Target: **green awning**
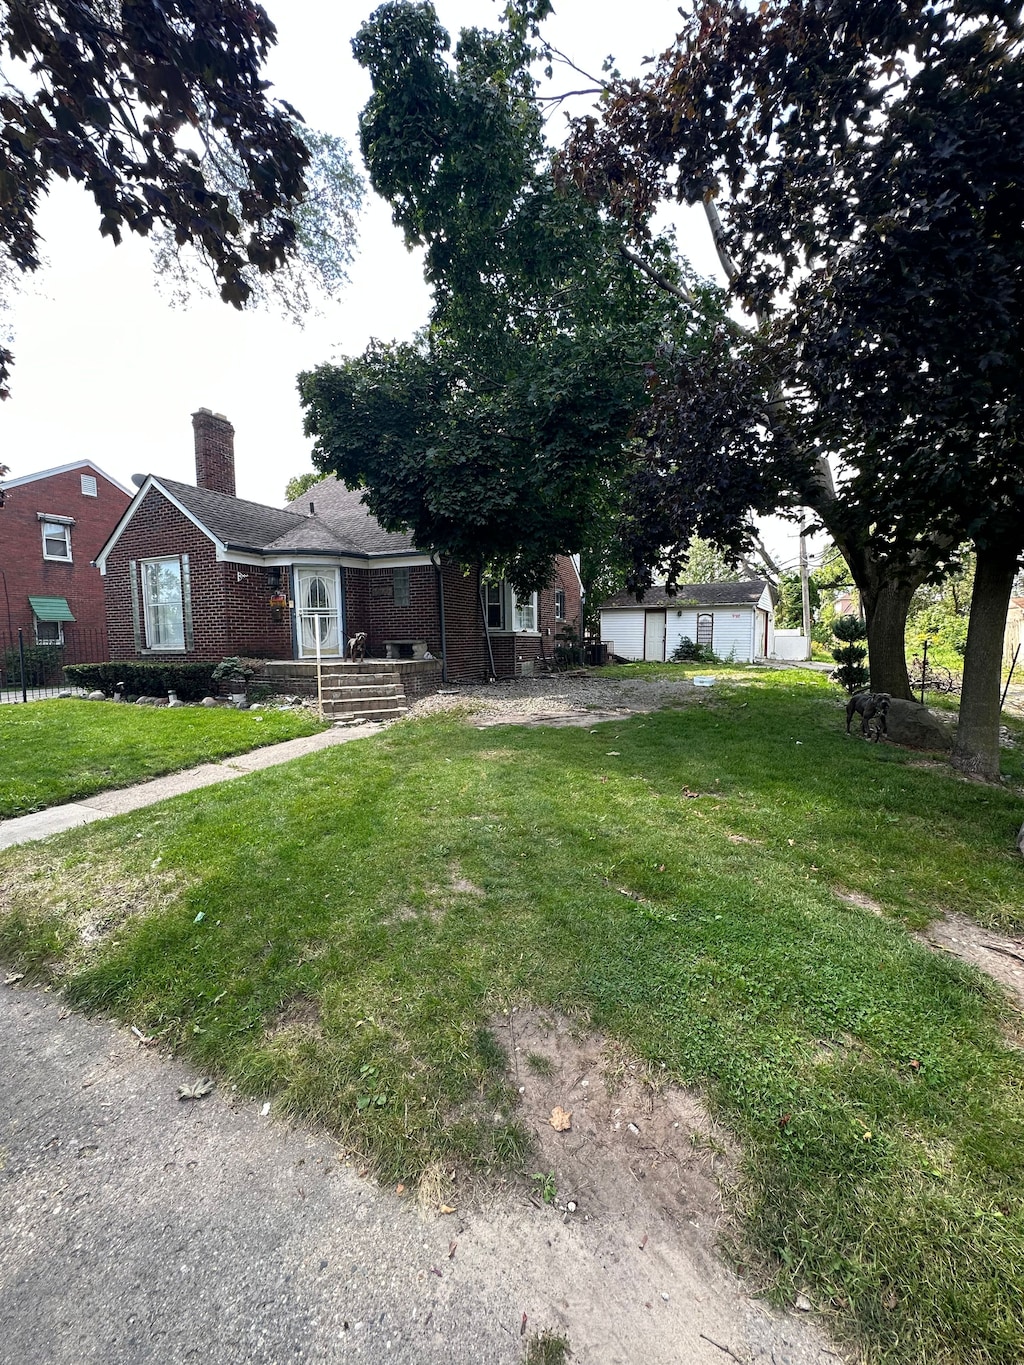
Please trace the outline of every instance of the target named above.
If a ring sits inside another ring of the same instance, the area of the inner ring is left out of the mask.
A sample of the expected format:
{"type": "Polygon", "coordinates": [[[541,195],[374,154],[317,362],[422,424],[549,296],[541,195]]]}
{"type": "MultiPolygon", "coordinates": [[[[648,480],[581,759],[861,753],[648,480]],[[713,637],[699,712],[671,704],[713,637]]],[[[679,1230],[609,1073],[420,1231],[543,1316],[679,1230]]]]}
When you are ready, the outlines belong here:
{"type": "Polygon", "coordinates": [[[29,601],[35,617],[41,622],[72,622],[76,620],[65,597],[54,597],[29,596],[29,601]]]}

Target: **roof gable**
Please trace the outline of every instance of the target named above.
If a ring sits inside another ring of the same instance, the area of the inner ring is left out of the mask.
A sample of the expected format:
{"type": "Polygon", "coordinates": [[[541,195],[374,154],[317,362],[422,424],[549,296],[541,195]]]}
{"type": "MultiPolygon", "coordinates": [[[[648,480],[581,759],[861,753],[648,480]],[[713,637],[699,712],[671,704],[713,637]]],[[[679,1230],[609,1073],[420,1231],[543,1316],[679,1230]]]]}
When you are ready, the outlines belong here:
{"type": "Polygon", "coordinates": [[[109,475],[91,460],[82,459],[59,466],[36,472],[5,479],[0,482],[0,486],[5,491],[76,470],[88,470],[101,477],[110,485],[130,497],[132,496],[131,491],[109,475]]]}

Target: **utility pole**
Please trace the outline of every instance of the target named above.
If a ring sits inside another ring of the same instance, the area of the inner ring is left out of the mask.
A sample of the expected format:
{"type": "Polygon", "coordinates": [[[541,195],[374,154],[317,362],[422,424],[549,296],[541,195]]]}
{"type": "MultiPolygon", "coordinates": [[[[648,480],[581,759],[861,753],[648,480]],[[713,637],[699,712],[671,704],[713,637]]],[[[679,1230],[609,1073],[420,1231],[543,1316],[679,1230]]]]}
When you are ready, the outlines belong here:
{"type": "Polygon", "coordinates": [[[805,638],[806,656],[808,660],[811,656],[811,618],[809,588],[808,561],[806,543],[807,528],[802,519],[799,532],[799,569],[801,585],[803,632],[805,638]]]}

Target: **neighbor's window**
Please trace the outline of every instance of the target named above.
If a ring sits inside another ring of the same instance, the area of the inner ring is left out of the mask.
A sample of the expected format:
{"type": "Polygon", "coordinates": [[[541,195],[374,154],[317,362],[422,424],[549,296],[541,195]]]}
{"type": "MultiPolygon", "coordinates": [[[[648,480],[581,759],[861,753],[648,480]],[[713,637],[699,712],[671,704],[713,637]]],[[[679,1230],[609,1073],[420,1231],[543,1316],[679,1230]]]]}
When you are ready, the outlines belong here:
{"type": "Polygon", "coordinates": [[[697,619],[697,644],[711,648],[713,641],[713,615],[709,613],[699,613],[697,619]]]}
{"type": "Polygon", "coordinates": [[[566,620],[566,595],[564,590],[560,589],[555,589],[555,616],[557,620],[566,620]]]}
{"type": "Polygon", "coordinates": [[[141,561],[142,586],[147,648],[155,650],[184,650],[184,630],[181,564],[180,559],[176,558],[141,561]]]}
{"type": "Polygon", "coordinates": [[[70,526],[64,523],[44,521],[42,525],[43,547],[43,559],[71,561],[72,556],[70,526]]]}
{"type": "Polygon", "coordinates": [[[408,568],[396,568],[393,572],[393,602],[395,606],[404,607],[409,606],[410,572],[408,568]]]}
{"type": "Polygon", "coordinates": [[[487,622],[488,629],[500,630],[505,628],[503,584],[499,583],[487,583],[485,587],[487,622]]]}
{"type": "Polygon", "coordinates": [[[521,600],[513,594],[513,610],[514,630],[519,631],[536,631],[537,610],[537,594],[533,593],[521,600]]]}
{"type": "Polygon", "coordinates": [[[83,496],[94,497],[98,496],[96,476],[81,474],[81,492],[83,496]]]}
{"type": "Polygon", "coordinates": [[[37,644],[44,645],[63,645],[64,641],[61,621],[42,621],[35,617],[35,639],[37,644]]]}

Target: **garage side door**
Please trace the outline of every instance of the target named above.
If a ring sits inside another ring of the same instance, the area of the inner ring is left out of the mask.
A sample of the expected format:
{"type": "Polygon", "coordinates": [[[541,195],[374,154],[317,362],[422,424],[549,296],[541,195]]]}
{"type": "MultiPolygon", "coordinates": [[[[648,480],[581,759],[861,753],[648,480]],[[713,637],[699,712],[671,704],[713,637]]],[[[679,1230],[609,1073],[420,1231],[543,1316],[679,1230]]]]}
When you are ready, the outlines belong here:
{"type": "Polygon", "coordinates": [[[665,661],[666,611],[647,611],[645,615],[644,650],[644,659],[650,661],[665,661]]]}

